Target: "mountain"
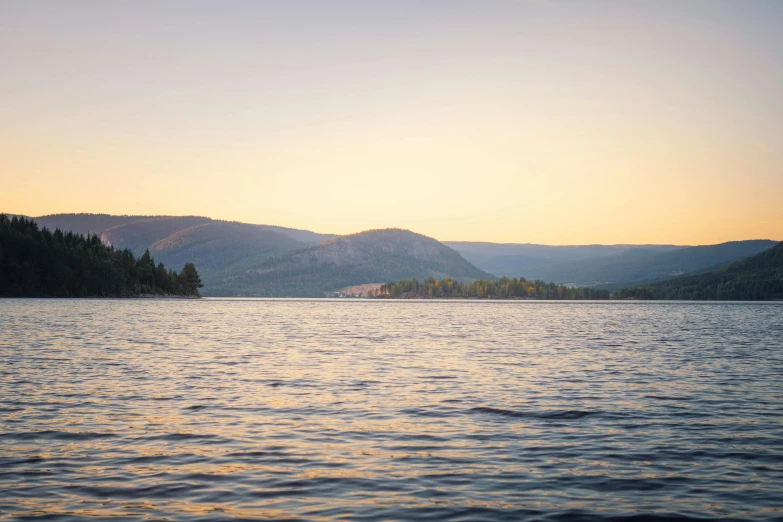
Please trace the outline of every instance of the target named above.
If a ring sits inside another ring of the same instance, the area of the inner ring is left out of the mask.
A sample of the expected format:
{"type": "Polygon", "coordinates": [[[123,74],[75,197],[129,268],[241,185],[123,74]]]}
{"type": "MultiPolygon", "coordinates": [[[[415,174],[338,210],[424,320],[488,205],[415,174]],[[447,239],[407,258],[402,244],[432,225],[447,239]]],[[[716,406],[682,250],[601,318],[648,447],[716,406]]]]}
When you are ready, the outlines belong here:
{"type": "Polygon", "coordinates": [[[573,282],[564,274],[558,272],[558,267],[577,261],[601,258],[607,256],[620,254],[632,248],[642,248],[651,252],[669,252],[684,247],[669,245],[582,245],[556,246],[533,244],[514,244],[475,242],[444,242],[453,248],[469,261],[482,269],[499,276],[516,277],[522,276],[531,279],[553,280],[566,283],[573,282]]]}
{"type": "Polygon", "coordinates": [[[232,281],[223,291],[231,287],[236,295],[275,296],[322,296],[327,292],[353,285],[384,282],[415,278],[423,280],[428,277],[443,278],[447,277],[465,282],[475,279],[495,279],[494,276],[476,268],[451,248],[431,238],[405,230],[397,229],[369,230],[356,234],[341,236],[314,246],[281,254],[267,259],[232,281]]]}
{"type": "Polygon", "coordinates": [[[308,244],[297,241],[285,234],[247,224],[232,222],[205,222],[180,230],[157,241],[148,247],[151,253],[161,258],[188,260],[198,259],[203,266],[227,266],[251,258],[304,247],[308,244]]]}
{"type": "Polygon", "coordinates": [[[185,262],[193,262],[198,268],[205,286],[205,293],[213,295],[225,286],[226,279],[233,277],[271,255],[316,244],[337,236],[277,226],[248,224],[216,220],[198,216],[116,216],[104,214],[57,214],[35,218],[39,224],[52,230],[59,228],[81,234],[94,233],[100,236],[102,242],[118,249],[128,249],[140,256],[147,248],[156,259],[170,266],[178,266],[185,262]]]}
{"type": "Polygon", "coordinates": [[[205,284],[204,295],[283,295],[286,288],[293,288],[297,295],[314,295],[356,284],[385,282],[416,277],[489,278],[493,275],[536,279],[580,286],[599,286],[616,289],[704,271],[756,254],[775,245],[773,241],[763,240],[734,242],[717,245],[690,247],[670,245],[607,245],[555,246],[528,244],[501,244],[481,242],[442,242],[416,235],[419,239],[380,239],[379,234],[413,234],[405,231],[370,231],[350,236],[339,236],[270,225],[257,225],[223,221],[197,216],[116,216],[104,214],[57,214],[35,218],[41,227],[99,234],[103,242],[119,249],[131,249],[138,257],[147,249],[167,265],[178,266],[185,261],[195,262],[205,284]],[[421,259],[417,249],[405,250],[413,244],[424,245],[424,239],[438,245],[445,264],[434,263],[435,257],[421,259]],[[301,283],[283,282],[282,266],[303,279],[301,283]],[[396,257],[387,258],[380,244],[387,245],[396,257]],[[278,263],[274,268],[265,263],[278,263]]]}
{"type": "Polygon", "coordinates": [[[753,255],[774,246],[776,242],[765,240],[751,240],[725,243],[716,245],[696,246],[679,249],[668,252],[657,252],[642,248],[632,248],[618,254],[564,263],[557,267],[563,282],[573,282],[579,284],[592,284],[625,283],[666,279],[678,276],[706,270],[753,255]]]}
{"type": "Polygon", "coordinates": [[[252,225],[233,222],[211,221],[180,230],[148,246],[151,255],[169,265],[178,266],[185,262],[193,262],[198,268],[205,285],[206,295],[219,295],[227,280],[256,264],[270,255],[306,247],[308,243],[297,241],[283,233],[252,225]]]}
{"type": "Polygon", "coordinates": [[[534,259],[540,262],[564,261],[589,258],[612,254],[620,253],[631,248],[641,248],[663,252],[674,250],[685,247],[672,245],[602,245],[598,244],[586,245],[571,245],[559,246],[524,243],[504,243],[453,241],[443,241],[446,245],[458,251],[467,259],[498,260],[517,257],[534,259]]]}
{"type": "Polygon", "coordinates": [[[431,238],[400,230],[370,231],[350,236],[339,236],[277,226],[221,221],[199,216],[115,216],[103,214],[58,214],[35,218],[41,226],[98,234],[103,242],[119,249],[129,249],[140,256],[147,248],[156,259],[174,267],[189,261],[197,266],[204,284],[203,295],[321,296],[326,292],[357,284],[386,282],[405,278],[448,277],[464,281],[474,278],[492,279],[492,275],[477,269],[453,250],[431,238]]]}
{"type": "Polygon", "coordinates": [[[701,271],[755,254],[776,245],[774,241],[764,240],[753,240],[724,243],[717,245],[686,247],[670,245],[597,245],[575,246],[517,245],[500,245],[468,243],[449,243],[467,259],[480,268],[498,275],[519,276],[556,282],[562,284],[590,285],[627,284],[632,282],[665,279],[688,273],[701,271]]]}
{"type": "Polygon", "coordinates": [[[706,300],[759,300],[783,298],[783,241],[770,249],[745,259],[734,262],[723,268],[696,275],[681,277],[655,283],[642,287],[625,289],[619,293],[621,298],[635,297],[640,298],[706,300]]]}

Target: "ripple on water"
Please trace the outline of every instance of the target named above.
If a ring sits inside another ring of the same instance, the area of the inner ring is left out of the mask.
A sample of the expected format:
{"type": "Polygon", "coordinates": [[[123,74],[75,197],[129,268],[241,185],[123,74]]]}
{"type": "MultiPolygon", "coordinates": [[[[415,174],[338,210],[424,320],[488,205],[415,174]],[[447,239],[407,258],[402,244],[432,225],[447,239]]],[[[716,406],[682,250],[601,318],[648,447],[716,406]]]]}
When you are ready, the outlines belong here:
{"type": "Polygon", "coordinates": [[[327,519],[614,521],[715,520],[783,520],[783,331],[780,304],[727,304],[408,302],[301,300],[0,300],[0,520],[80,520],[88,517],[129,520],[327,519]]]}

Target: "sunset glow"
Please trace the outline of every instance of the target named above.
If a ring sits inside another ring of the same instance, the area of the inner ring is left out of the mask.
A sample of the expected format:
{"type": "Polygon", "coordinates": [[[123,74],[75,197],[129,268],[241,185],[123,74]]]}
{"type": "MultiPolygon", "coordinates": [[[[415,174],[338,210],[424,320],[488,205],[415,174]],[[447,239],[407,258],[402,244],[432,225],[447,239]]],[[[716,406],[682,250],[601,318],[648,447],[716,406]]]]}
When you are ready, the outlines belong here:
{"type": "Polygon", "coordinates": [[[388,227],[407,228],[439,239],[560,244],[617,243],[705,244],[752,238],[783,239],[783,115],[781,2],[708,0],[675,2],[445,0],[426,2],[219,2],[113,3],[3,2],[0,6],[0,169],[0,210],[32,216],[63,212],[193,215],[338,233],[388,227]]]}

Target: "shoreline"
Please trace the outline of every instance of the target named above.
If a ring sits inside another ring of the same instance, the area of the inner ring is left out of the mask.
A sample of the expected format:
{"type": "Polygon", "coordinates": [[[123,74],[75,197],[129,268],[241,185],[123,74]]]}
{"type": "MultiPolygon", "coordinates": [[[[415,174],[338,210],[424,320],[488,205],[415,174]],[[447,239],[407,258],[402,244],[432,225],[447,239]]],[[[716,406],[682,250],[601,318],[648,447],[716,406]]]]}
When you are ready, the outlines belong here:
{"type": "Polygon", "coordinates": [[[165,294],[139,294],[135,295],[120,297],[123,298],[148,299],[201,299],[203,296],[187,295],[165,294]]]}
{"type": "Polygon", "coordinates": [[[170,294],[136,294],[138,295],[116,296],[103,296],[99,295],[93,296],[79,296],[75,297],[59,296],[0,296],[0,299],[178,299],[193,300],[202,299],[202,296],[189,296],[170,294]]]}

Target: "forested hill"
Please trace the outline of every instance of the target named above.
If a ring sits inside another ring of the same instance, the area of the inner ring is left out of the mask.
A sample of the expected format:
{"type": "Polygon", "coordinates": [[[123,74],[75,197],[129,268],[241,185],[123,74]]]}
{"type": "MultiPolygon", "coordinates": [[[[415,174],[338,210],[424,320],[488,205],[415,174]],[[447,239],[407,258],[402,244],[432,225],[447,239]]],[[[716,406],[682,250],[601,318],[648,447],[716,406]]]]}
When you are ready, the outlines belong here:
{"type": "Polygon", "coordinates": [[[409,278],[446,277],[465,282],[477,279],[494,280],[494,276],[477,268],[464,259],[454,250],[431,238],[405,230],[397,229],[385,229],[368,231],[336,238],[312,247],[297,250],[272,257],[260,263],[219,291],[224,295],[231,292],[235,295],[266,296],[322,296],[327,292],[348,286],[409,278]]]}
{"type": "Polygon", "coordinates": [[[619,288],[672,278],[676,276],[701,273],[727,263],[740,260],[774,247],[777,241],[765,240],[730,241],[722,244],[686,247],[669,245],[612,245],[560,246],[471,243],[447,243],[478,267],[500,276],[515,276],[522,273],[529,279],[538,279],[566,284],[572,283],[578,286],[610,285],[619,288]]]}
{"type": "Polygon", "coordinates": [[[147,250],[138,260],[130,250],[117,250],[102,243],[97,235],[83,235],[56,229],[53,233],[46,228],[41,228],[32,220],[0,214],[0,296],[13,297],[120,297],[144,294],[163,294],[185,296],[199,296],[199,289],[203,286],[195,266],[187,262],[180,273],[168,269],[161,263],[157,264],[147,250]]]}
{"type": "Polygon", "coordinates": [[[644,286],[624,289],[619,294],[619,298],[694,300],[762,300],[783,298],[783,241],[772,248],[751,257],[730,264],[725,268],[697,275],[676,278],[644,286]]]}

